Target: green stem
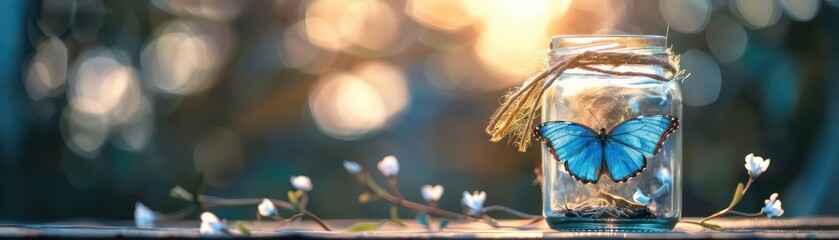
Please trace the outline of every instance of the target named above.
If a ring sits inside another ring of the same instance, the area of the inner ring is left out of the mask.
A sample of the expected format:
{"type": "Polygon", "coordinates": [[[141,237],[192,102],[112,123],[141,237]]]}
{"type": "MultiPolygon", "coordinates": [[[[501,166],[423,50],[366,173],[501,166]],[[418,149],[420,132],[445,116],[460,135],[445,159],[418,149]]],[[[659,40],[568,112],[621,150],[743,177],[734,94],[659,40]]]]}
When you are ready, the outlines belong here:
{"type": "Polygon", "coordinates": [[[754,180],[754,178],[749,178],[749,179],[745,186],[741,183],[739,183],[736,190],[732,201],[728,207],[718,212],[700,220],[699,223],[703,223],[708,220],[722,216],[732,211],[735,206],[739,203],[748,188],[754,180]]]}
{"type": "Polygon", "coordinates": [[[728,212],[730,213],[728,214],[732,214],[745,217],[759,217],[763,215],[764,213],[762,209],[760,212],[754,213],[746,213],[733,210],[732,210],[728,212]]]}

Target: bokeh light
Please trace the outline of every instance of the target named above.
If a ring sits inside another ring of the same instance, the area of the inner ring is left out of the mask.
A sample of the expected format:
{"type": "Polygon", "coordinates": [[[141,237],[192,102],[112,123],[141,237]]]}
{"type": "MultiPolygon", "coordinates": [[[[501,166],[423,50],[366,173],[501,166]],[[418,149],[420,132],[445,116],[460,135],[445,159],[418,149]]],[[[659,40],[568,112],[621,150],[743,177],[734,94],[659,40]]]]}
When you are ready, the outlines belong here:
{"type": "Polygon", "coordinates": [[[93,48],[81,54],[75,61],[71,68],[68,80],[67,98],[70,103],[62,118],[65,123],[62,133],[68,146],[75,152],[83,156],[91,157],[97,155],[110,133],[121,133],[126,141],[126,149],[137,151],[142,149],[146,145],[153,130],[150,126],[153,114],[152,105],[144,91],[136,70],[132,67],[126,64],[127,60],[109,49],[101,48],[93,48]]]}
{"type": "Polygon", "coordinates": [[[779,20],[781,13],[780,8],[778,5],[777,1],[771,0],[737,0],[729,2],[732,4],[732,12],[739,13],[739,17],[745,22],[748,27],[756,29],[764,28],[773,25],[779,20]]]}
{"type": "Polygon", "coordinates": [[[700,31],[707,25],[711,15],[712,8],[711,3],[707,0],[684,0],[682,1],[659,1],[659,8],[664,19],[674,30],[684,33],[695,33],[700,31]]]}
{"type": "Polygon", "coordinates": [[[29,96],[34,100],[39,100],[45,97],[56,97],[62,93],[67,73],[68,63],[68,51],[66,46],[62,40],[56,37],[51,37],[39,45],[31,58],[26,70],[24,86],[29,96]]]}
{"type": "Polygon", "coordinates": [[[97,103],[89,99],[83,98],[72,100],[62,116],[61,133],[68,148],[80,156],[91,158],[97,156],[101,148],[105,142],[109,133],[109,123],[104,111],[97,103]]]}
{"type": "Polygon", "coordinates": [[[102,48],[94,48],[80,55],[74,64],[69,81],[68,99],[77,103],[74,107],[81,111],[99,114],[105,114],[110,122],[115,124],[129,122],[136,119],[144,97],[141,91],[138,77],[134,69],[120,61],[110,50],[102,48]]]}
{"type": "Polygon", "coordinates": [[[682,84],[683,100],[684,104],[693,107],[698,107],[707,105],[716,101],[720,93],[722,77],[719,66],[713,58],[706,53],[696,49],[691,49],[681,55],[681,59],[680,63],[682,68],[686,70],[691,75],[682,84]]]}
{"type": "Polygon", "coordinates": [[[472,15],[469,9],[471,3],[467,1],[435,0],[409,0],[406,5],[405,12],[413,19],[427,27],[443,31],[455,31],[460,30],[465,27],[471,26],[476,21],[476,17],[472,15]]]}
{"type": "Polygon", "coordinates": [[[399,16],[393,5],[399,2],[372,0],[316,0],[309,4],[305,12],[305,35],[309,41],[320,47],[336,51],[342,51],[353,55],[365,57],[378,57],[385,56],[395,53],[416,41],[416,36],[420,33],[408,34],[412,29],[406,23],[405,17],[399,16]]]}
{"type": "Polygon", "coordinates": [[[816,16],[820,7],[821,1],[819,0],[780,0],[781,6],[783,6],[785,12],[793,19],[800,21],[806,21],[810,20],[816,16]]]}
{"type": "Polygon", "coordinates": [[[711,52],[720,62],[726,63],[736,61],[742,56],[746,49],[748,42],[748,36],[744,28],[734,19],[726,15],[716,15],[707,28],[706,33],[706,41],[711,52]]]}
{"type": "MultiPolygon", "coordinates": [[[[161,26],[160,35],[147,45],[142,52],[141,57],[142,68],[147,80],[157,92],[166,94],[183,95],[191,95],[201,93],[209,87],[214,79],[211,75],[216,67],[224,62],[228,51],[225,43],[231,41],[223,37],[230,35],[224,27],[214,33],[224,36],[220,38],[210,35],[196,22],[178,20],[161,26]]],[[[217,27],[224,25],[213,25],[217,27]]]]}
{"type": "Polygon", "coordinates": [[[405,77],[401,70],[393,64],[385,62],[369,62],[355,68],[352,72],[335,72],[324,75],[310,93],[309,106],[316,124],[325,134],[338,139],[351,140],[366,137],[384,127],[388,121],[394,117],[406,107],[409,99],[405,77]]]}
{"type": "Polygon", "coordinates": [[[239,16],[242,10],[242,4],[245,2],[238,1],[216,0],[202,0],[180,1],[152,0],[153,4],[160,9],[171,14],[182,16],[193,16],[200,17],[216,21],[229,21],[234,19],[239,16]]]}
{"type": "Polygon", "coordinates": [[[338,54],[332,51],[320,48],[309,41],[302,35],[305,34],[305,21],[300,21],[288,28],[284,33],[281,40],[275,44],[279,58],[284,65],[307,73],[314,74],[320,73],[324,69],[330,66],[334,62],[338,54]]]}

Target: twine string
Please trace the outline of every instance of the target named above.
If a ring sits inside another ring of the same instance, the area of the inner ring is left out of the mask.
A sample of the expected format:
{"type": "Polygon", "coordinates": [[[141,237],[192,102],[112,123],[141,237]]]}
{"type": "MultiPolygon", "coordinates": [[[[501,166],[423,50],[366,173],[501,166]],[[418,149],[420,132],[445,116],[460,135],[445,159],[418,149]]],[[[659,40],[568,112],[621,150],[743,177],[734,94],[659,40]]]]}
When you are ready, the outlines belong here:
{"type": "Polygon", "coordinates": [[[541,99],[545,91],[566,71],[572,69],[579,69],[613,76],[628,77],[644,77],[663,82],[667,82],[680,77],[685,73],[678,66],[679,58],[668,50],[663,54],[643,54],[603,51],[587,51],[575,54],[566,54],[554,57],[549,63],[550,66],[529,79],[519,88],[506,94],[501,105],[491,118],[486,130],[491,137],[491,142],[497,142],[508,136],[511,136],[509,140],[518,147],[518,151],[525,152],[531,140],[530,130],[541,106],[541,99]],[[620,71],[614,70],[617,66],[633,65],[659,67],[663,70],[664,74],[659,74],[631,71],[620,71]],[[612,69],[603,68],[612,65],[612,69]]]}

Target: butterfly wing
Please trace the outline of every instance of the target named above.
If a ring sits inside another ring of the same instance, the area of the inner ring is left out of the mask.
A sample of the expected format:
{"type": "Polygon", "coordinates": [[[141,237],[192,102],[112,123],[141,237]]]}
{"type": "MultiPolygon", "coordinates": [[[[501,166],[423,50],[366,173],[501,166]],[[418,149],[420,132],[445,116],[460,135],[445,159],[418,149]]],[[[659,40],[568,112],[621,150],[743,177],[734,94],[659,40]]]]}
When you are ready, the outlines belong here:
{"type": "Polygon", "coordinates": [[[605,160],[607,168],[612,179],[617,182],[625,181],[641,172],[646,166],[646,156],[651,157],[657,155],[669,134],[675,131],[679,125],[678,119],[672,116],[666,115],[645,115],[625,121],[617,126],[608,134],[604,150],[605,160]]]}
{"type": "Polygon", "coordinates": [[[586,183],[597,183],[600,174],[603,158],[603,146],[598,139],[595,131],[585,126],[571,122],[561,121],[555,121],[553,122],[547,122],[542,124],[534,130],[534,134],[538,140],[545,142],[545,143],[557,161],[565,161],[565,166],[571,176],[580,181],[586,183]]]}

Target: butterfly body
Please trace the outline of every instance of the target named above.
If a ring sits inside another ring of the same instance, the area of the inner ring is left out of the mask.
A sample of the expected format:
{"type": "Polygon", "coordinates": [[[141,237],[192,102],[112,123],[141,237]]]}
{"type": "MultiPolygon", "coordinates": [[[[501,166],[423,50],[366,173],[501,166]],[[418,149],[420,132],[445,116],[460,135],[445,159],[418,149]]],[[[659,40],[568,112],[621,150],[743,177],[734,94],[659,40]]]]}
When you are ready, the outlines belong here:
{"type": "Polygon", "coordinates": [[[609,132],[604,127],[598,131],[581,124],[565,121],[554,121],[544,123],[534,130],[534,134],[538,140],[545,142],[556,161],[564,162],[565,169],[577,180],[584,183],[596,183],[602,175],[608,175],[614,182],[623,182],[643,171],[646,167],[647,156],[654,156],[658,154],[668,136],[678,128],[679,122],[677,118],[669,115],[643,115],[620,123],[609,132]]]}

